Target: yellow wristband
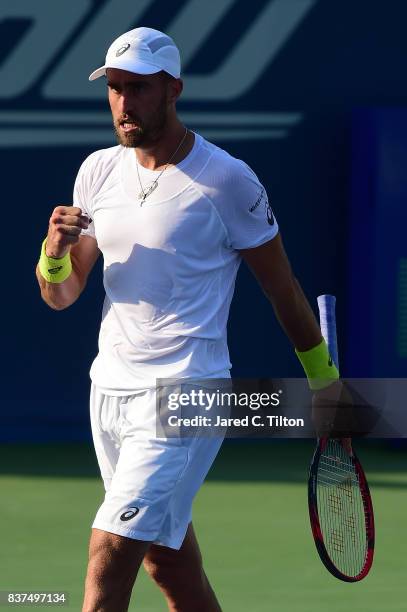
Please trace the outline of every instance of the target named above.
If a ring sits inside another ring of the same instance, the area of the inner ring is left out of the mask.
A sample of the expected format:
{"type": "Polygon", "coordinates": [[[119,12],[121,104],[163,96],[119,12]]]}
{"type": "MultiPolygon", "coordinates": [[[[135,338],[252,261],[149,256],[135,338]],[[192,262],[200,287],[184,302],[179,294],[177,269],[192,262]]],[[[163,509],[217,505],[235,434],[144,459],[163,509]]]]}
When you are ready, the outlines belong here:
{"type": "Polygon", "coordinates": [[[47,282],[52,283],[61,283],[69,277],[72,271],[72,265],[69,251],[61,258],[53,258],[46,255],[46,250],[45,250],[47,238],[45,238],[42,245],[40,258],[38,264],[40,273],[47,282]]]}
{"type": "Polygon", "coordinates": [[[330,384],[334,381],[339,379],[339,372],[331,357],[325,340],[323,339],[321,343],[309,350],[301,352],[296,349],[296,353],[302,365],[307,376],[310,388],[314,390],[322,389],[330,384]]]}

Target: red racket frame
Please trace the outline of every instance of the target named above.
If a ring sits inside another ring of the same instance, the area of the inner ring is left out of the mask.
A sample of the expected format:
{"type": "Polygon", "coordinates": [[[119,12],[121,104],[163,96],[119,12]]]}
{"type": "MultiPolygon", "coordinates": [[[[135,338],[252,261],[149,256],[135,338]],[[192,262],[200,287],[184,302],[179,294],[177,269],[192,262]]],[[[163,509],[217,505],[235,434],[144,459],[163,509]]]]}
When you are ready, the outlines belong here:
{"type": "Polygon", "coordinates": [[[357,582],[366,577],[373,563],[375,535],[373,507],[369,489],[365,474],[359,460],[354,452],[351,458],[353,464],[357,475],[361,492],[364,508],[365,523],[367,540],[367,551],[364,564],[360,573],[355,576],[349,576],[340,571],[334,564],[329,556],[324,543],[319,518],[317,499],[317,475],[320,456],[323,452],[328,442],[329,438],[319,438],[311,465],[308,484],[308,497],[309,513],[312,531],[316,547],[321,560],[330,573],[337,578],[346,582],[357,582]]]}

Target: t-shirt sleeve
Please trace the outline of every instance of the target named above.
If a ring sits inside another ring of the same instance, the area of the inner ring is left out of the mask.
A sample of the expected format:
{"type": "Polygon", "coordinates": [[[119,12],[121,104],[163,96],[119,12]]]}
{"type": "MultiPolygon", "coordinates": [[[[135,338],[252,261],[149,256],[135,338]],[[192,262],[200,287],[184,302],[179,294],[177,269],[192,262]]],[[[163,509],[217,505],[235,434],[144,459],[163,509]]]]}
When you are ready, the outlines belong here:
{"type": "Polygon", "coordinates": [[[86,216],[92,220],[87,229],[82,229],[81,234],[82,235],[90,236],[96,239],[95,233],[93,213],[92,210],[91,187],[92,182],[91,171],[91,160],[92,156],[89,156],[82,164],[78,172],[74,185],[73,200],[74,206],[79,207],[86,216]]]}
{"type": "Polygon", "coordinates": [[[228,176],[224,183],[224,188],[218,199],[219,203],[217,208],[227,233],[230,247],[237,250],[256,247],[274,238],[278,232],[278,224],[270,204],[266,190],[250,167],[241,160],[234,159],[234,163],[229,168],[228,176]]]}

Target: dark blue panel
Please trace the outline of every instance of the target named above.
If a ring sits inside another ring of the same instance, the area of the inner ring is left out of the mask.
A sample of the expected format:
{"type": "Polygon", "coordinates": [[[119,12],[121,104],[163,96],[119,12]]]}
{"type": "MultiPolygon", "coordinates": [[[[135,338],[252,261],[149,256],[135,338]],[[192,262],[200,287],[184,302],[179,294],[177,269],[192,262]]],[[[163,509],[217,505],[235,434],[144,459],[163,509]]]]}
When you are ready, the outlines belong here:
{"type": "Polygon", "coordinates": [[[355,112],[353,119],[353,164],[352,197],[350,215],[350,228],[349,271],[347,364],[350,376],[405,376],[407,371],[407,360],[402,347],[405,318],[404,304],[402,303],[405,286],[403,275],[403,263],[407,257],[405,230],[407,223],[407,111],[403,109],[369,110],[355,112]]]}

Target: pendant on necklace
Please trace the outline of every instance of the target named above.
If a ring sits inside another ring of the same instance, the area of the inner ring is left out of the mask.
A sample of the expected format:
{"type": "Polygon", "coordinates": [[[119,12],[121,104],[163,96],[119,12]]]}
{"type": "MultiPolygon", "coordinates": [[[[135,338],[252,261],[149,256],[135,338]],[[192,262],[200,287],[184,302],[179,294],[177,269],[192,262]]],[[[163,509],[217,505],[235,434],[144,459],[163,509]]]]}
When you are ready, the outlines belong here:
{"type": "Polygon", "coordinates": [[[144,202],[145,199],[157,188],[158,182],[156,181],[154,181],[150,187],[145,191],[144,190],[139,193],[138,195],[138,199],[140,199],[144,202]]]}

